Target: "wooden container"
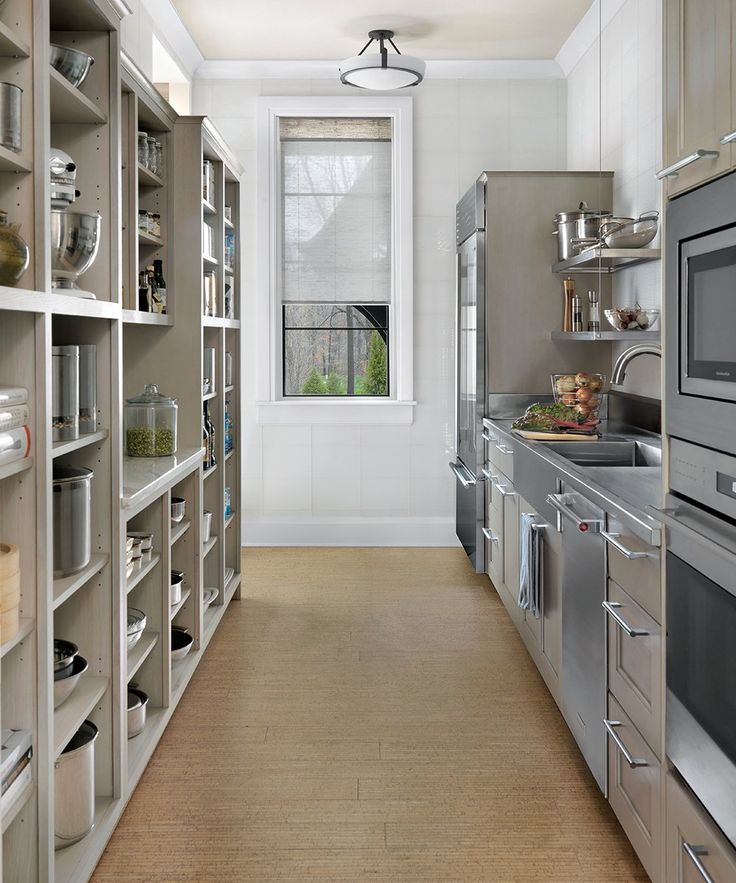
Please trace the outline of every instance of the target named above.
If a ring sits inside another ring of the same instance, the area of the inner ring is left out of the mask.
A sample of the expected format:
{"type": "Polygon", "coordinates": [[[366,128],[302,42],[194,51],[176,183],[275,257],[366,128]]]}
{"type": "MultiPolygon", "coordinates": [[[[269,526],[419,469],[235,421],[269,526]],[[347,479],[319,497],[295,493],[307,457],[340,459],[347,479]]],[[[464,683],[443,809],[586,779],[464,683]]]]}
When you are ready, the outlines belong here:
{"type": "Polygon", "coordinates": [[[4,643],[14,637],[18,630],[19,624],[20,587],[19,552],[17,545],[7,544],[0,544],[0,643],[4,643]]]}

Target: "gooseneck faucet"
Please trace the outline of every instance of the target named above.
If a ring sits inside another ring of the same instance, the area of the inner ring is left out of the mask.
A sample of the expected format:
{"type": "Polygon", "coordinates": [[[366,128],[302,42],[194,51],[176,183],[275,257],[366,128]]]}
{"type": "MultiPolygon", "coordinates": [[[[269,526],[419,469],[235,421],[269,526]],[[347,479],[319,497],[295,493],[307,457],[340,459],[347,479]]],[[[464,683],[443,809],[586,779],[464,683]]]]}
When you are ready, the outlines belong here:
{"type": "Polygon", "coordinates": [[[654,344],[642,343],[633,345],[620,354],[614,366],[611,378],[611,383],[618,385],[622,383],[626,375],[626,370],[630,362],[635,358],[641,355],[649,354],[662,358],[662,353],[661,346],[654,344]]]}

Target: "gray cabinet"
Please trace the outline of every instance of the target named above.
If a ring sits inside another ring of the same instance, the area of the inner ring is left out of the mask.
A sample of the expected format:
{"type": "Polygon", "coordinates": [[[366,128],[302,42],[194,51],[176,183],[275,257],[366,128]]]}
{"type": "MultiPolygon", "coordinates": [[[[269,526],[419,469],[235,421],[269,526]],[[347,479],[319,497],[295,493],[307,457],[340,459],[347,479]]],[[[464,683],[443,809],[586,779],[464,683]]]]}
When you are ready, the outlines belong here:
{"type": "Polygon", "coordinates": [[[675,774],[669,773],[666,778],[666,844],[666,883],[701,883],[710,879],[716,883],[732,883],[736,878],[736,853],[698,803],[675,774]]]}
{"type": "Polygon", "coordinates": [[[667,195],[671,197],[728,171],[733,167],[734,153],[731,142],[721,143],[736,127],[732,89],[732,42],[736,3],[732,0],[665,0],[664,9],[665,96],[664,103],[664,170],[683,164],[667,178],[667,195]]]}

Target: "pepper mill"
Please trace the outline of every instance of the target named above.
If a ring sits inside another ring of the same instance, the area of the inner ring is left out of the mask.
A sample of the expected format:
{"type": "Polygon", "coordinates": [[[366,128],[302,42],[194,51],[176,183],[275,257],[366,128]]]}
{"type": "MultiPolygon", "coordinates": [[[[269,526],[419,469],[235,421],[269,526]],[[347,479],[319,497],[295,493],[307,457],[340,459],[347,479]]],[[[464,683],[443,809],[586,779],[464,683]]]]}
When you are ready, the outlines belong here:
{"type": "Polygon", "coordinates": [[[564,304],[563,327],[563,332],[571,332],[573,329],[573,316],[572,301],[574,296],[575,284],[573,278],[567,278],[563,281],[564,297],[565,299],[564,304]]]}

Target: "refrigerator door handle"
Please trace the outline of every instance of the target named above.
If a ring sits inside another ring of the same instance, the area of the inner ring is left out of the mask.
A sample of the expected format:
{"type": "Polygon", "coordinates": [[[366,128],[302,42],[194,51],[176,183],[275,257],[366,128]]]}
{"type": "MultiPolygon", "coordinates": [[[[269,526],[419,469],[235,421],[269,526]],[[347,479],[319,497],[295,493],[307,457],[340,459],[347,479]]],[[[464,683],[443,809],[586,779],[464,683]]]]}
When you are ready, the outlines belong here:
{"type": "Polygon", "coordinates": [[[453,462],[449,462],[449,466],[455,476],[464,488],[468,488],[477,484],[477,480],[468,469],[461,464],[459,465],[453,462]]]}

